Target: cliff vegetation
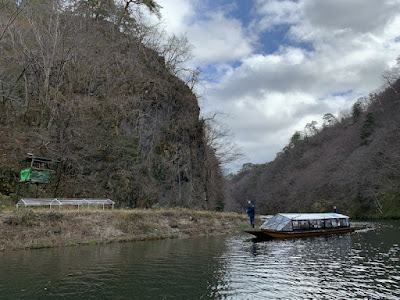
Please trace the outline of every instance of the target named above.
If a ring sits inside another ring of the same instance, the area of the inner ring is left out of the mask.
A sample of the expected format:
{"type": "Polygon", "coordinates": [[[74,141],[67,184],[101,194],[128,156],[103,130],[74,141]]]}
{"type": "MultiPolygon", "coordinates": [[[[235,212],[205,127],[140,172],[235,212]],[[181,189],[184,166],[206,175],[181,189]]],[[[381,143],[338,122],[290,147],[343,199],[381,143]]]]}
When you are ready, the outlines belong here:
{"type": "MultiPolygon", "coordinates": [[[[15,202],[21,160],[30,152],[37,156],[54,158],[59,161],[52,174],[51,184],[38,186],[38,197],[109,197],[122,206],[149,208],[153,206],[177,206],[221,211],[224,207],[225,197],[222,187],[225,183],[217,158],[206,137],[206,123],[199,116],[199,108],[196,97],[191,90],[199,72],[183,68],[183,63],[190,55],[190,47],[184,37],[162,38],[163,32],[144,23],[137,11],[137,5],[144,5],[159,15],[159,7],[155,1],[126,1],[126,6],[113,1],[22,1],[0,0],[0,204],[15,202]]],[[[22,185],[21,196],[25,192],[22,185]]]]}

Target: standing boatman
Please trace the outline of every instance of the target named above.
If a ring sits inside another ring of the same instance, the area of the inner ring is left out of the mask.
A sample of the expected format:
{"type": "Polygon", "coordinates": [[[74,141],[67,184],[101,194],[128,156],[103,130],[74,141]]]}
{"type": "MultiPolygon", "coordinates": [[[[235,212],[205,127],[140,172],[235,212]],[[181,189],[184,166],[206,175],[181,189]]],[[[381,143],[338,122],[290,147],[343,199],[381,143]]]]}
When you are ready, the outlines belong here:
{"type": "Polygon", "coordinates": [[[249,205],[247,209],[247,213],[250,219],[250,225],[251,225],[253,229],[254,227],[254,222],[255,212],[255,208],[251,201],[248,201],[248,203],[249,205]]]}

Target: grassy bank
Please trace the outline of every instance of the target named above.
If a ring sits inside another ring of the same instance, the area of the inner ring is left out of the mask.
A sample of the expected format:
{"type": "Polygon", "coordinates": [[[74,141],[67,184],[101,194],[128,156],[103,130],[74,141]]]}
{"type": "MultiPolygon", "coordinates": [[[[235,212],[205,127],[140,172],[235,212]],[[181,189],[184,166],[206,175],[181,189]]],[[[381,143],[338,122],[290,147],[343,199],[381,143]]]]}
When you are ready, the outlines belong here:
{"type": "Polygon", "coordinates": [[[138,210],[80,210],[19,209],[19,210],[5,211],[0,213],[0,250],[32,249],[36,248],[59,247],[76,245],[131,241],[207,235],[235,233],[248,226],[248,218],[244,215],[182,209],[138,210]]]}

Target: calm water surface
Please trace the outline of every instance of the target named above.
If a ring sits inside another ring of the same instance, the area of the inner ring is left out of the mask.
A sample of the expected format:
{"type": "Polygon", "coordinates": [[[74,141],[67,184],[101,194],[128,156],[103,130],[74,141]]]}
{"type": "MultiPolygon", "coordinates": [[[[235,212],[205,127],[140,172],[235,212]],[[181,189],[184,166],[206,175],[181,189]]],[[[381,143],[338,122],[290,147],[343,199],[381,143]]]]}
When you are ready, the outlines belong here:
{"type": "Polygon", "coordinates": [[[111,299],[358,299],[400,299],[400,222],[395,221],[356,223],[366,225],[371,228],[350,234],[287,240],[279,240],[258,242],[245,235],[230,237],[208,237],[119,244],[10,252],[0,253],[0,299],[77,299],[88,298],[111,299]]]}

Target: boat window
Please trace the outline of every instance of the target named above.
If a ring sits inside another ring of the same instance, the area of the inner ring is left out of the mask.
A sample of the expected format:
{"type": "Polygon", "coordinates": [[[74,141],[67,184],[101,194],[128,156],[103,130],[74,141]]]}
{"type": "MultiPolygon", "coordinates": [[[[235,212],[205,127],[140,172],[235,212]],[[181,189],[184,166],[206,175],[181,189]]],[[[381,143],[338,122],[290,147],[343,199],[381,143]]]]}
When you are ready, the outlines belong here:
{"type": "Polygon", "coordinates": [[[332,225],[332,227],[338,227],[338,224],[337,219],[331,219],[332,225]]]}
{"type": "Polygon", "coordinates": [[[342,218],[344,219],[339,219],[340,226],[343,227],[347,227],[348,226],[347,221],[347,219],[342,218]]]}
{"type": "Polygon", "coordinates": [[[332,220],[331,219],[327,219],[326,221],[325,219],[325,227],[327,228],[331,228],[332,226],[332,220]]]}
{"type": "Polygon", "coordinates": [[[301,221],[295,220],[293,220],[292,223],[293,230],[297,230],[302,229],[302,230],[306,229],[310,229],[310,225],[309,221],[305,220],[299,220],[301,221]]]}
{"type": "Polygon", "coordinates": [[[277,219],[278,215],[275,216],[269,220],[270,221],[267,223],[271,225],[276,223],[277,221],[277,219]]]}
{"type": "Polygon", "coordinates": [[[292,224],[293,230],[301,229],[300,228],[300,226],[299,221],[295,220],[291,222],[293,223],[292,224]]]}
{"type": "Polygon", "coordinates": [[[299,220],[300,229],[310,229],[310,225],[308,220],[301,220],[300,222],[299,220]]]}
{"type": "Polygon", "coordinates": [[[292,224],[289,220],[282,229],[282,231],[293,231],[292,224]]]}
{"type": "Polygon", "coordinates": [[[285,227],[286,223],[282,222],[278,224],[277,223],[276,230],[281,230],[285,227]]]}
{"type": "Polygon", "coordinates": [[[310,228],[313,229],[318,229],[318,221],[316,220],[311,220],[309,221],[310,225],[310,228]]]}
{"type": "Polygon", "coordinates": [[[324,220],[312,220],[308,221],[310,222],[310,228],[313,229],[318,229],[325,228],[325,224],[324,220]]]}
{"type": "Polygon", "coordinates": [[[318,228],[325,228],[325,221],[323,220],[318,220],[318,228]]]}

